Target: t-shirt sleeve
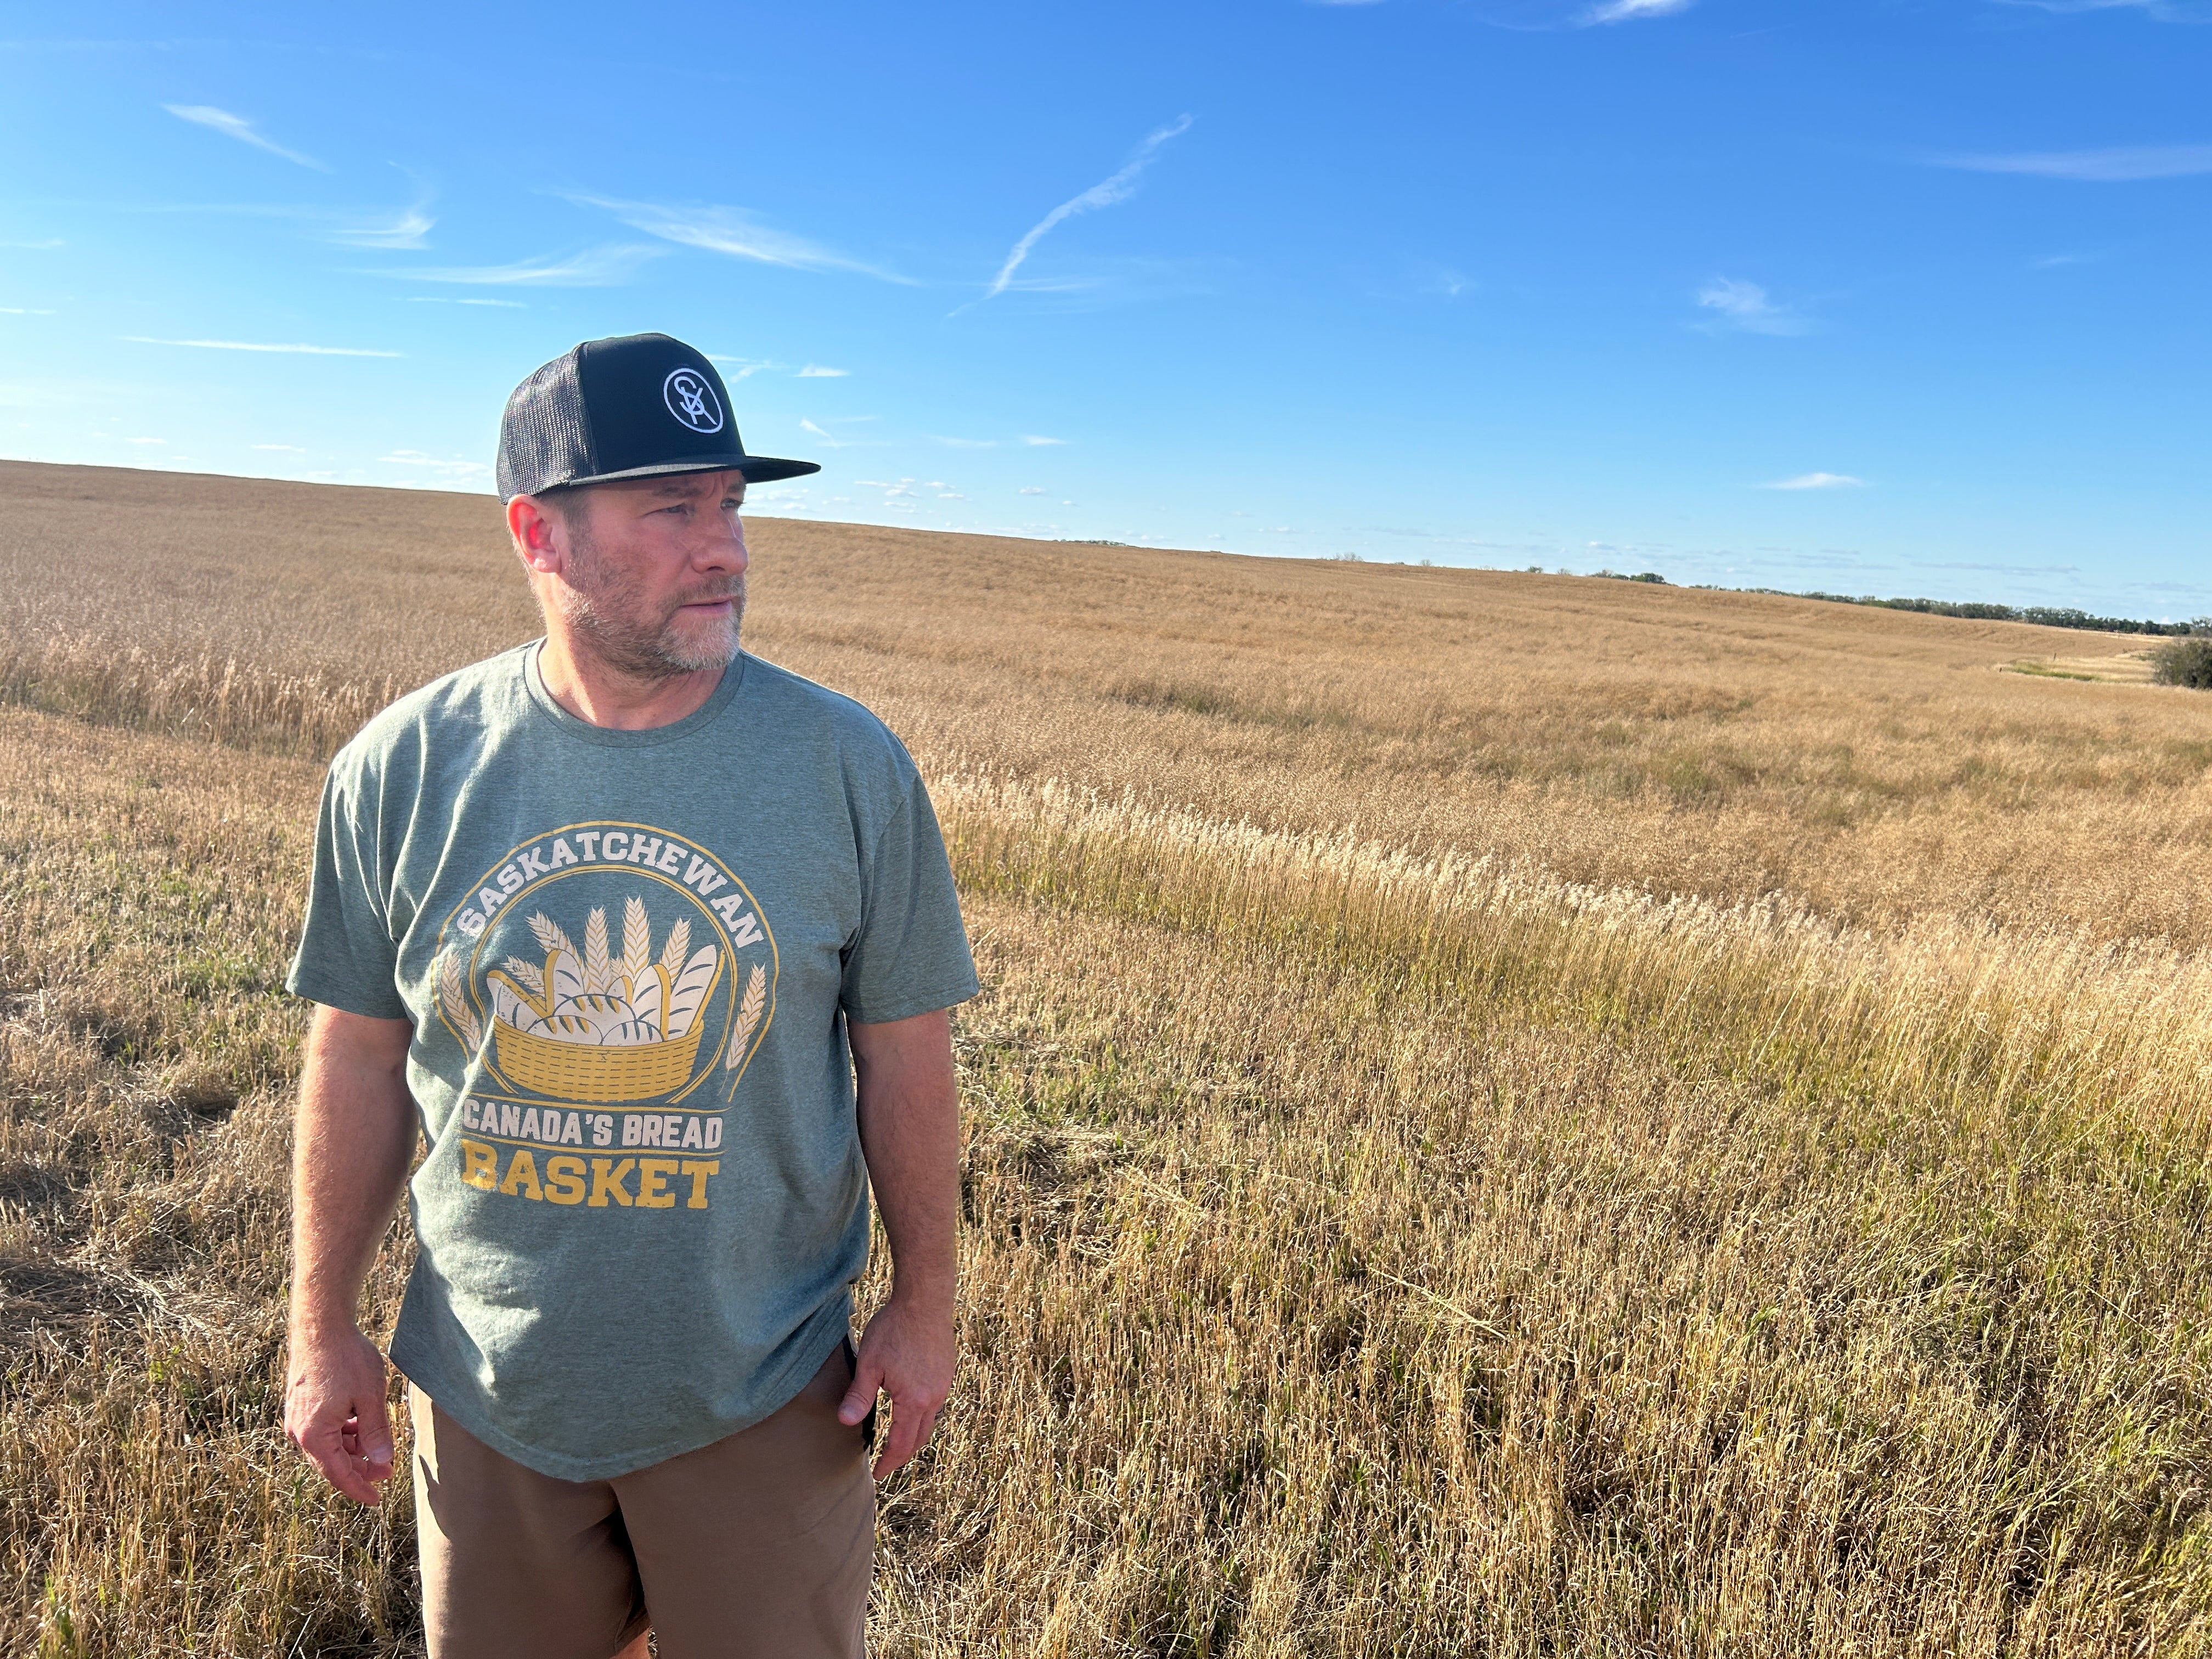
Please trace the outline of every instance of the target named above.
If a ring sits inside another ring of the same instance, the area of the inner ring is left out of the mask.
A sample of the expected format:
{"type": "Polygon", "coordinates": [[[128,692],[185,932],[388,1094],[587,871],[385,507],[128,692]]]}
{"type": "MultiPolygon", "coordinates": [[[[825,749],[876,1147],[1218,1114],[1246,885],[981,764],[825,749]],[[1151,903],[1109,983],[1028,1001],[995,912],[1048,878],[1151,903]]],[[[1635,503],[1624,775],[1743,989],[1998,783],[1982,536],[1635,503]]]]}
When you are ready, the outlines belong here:
{"type": "Polygon", "coordinates": [[[379,828],[372,808],[337,765],[325,779],[318,818],[309,895],[301,939],[286,983],[296,995],[364,1017],[394,1019],[411,1018],[396,985],[397,944],[392,936],[385,895],[380,889],[379,828]]]}
{"type": "Polygon", "coordinates": [[[863,1024],[888,1023],[951,1006],[976,994],[979,987],[962,921],[949,860],[933,807],[920,776],[910,775],[902,800],[862,863],[862,925],[844,953],[841,1001],[848,1019],[863,1024]]]}

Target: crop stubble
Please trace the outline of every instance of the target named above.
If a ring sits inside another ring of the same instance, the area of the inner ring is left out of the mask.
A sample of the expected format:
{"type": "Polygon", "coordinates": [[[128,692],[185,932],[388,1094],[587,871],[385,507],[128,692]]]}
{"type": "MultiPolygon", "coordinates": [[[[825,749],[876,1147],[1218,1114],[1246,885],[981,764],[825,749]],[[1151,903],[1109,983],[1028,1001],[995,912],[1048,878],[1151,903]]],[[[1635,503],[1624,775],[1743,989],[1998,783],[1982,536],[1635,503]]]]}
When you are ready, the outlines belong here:
{"type": "MultiPolygon", "coordinates": [[[[874,1642],[885,1653],[2189,1652],[2205,1646],[2211,1590],[2204,1221],[2203,714],[2186,693],[1999,676],[1993,664],[2084,647],[2033,629],[1577,580],[1238,561],[757,520],[753,647],[866,698],[908,738],[937,787],[988,988],[958,1022],[969,1115],[963,1376],[936,1447],[888,1492],[874,1642]]],[[[412,1642],[404,1492],[368,1516],[318,1493],[276,1434],[287,1094],[298,1017],[281,996],[320,754],[386,695],[532,630],[482,500],[4,466],[0,562],[9,601],[0,726],[0,957],[8,1103],[0,1128],[1,1645],[49,1653],[406,1651],[412,1642]]],[[[388,1319],[404,1249],[371,1288],[388,1319]]]]}

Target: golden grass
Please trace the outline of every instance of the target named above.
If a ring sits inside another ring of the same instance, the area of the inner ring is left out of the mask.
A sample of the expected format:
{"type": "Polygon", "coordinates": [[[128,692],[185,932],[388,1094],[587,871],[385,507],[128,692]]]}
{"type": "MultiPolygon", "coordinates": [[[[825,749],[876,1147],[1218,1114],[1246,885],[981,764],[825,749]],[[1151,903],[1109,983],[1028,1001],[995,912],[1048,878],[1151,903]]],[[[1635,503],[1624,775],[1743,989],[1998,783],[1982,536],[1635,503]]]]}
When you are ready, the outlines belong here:
{"type": "MultiPolygon", "coordinates": [[[[931,767],[988,988],[957,1024],[969,1112],[963,1377],[934,1448],[888,1491],[873,1640],[884,1655],[2189,1653],[2212,1648],[2212,1276],[2206,1273],[2208,1007],[2190,694],[1996,673],[2049,641],[1998,625],[1586,581],[1296,565],[761,524],[753,643],[884,708],[931,767]],[[1666,757],[1724,740],[1762,763],[1692,789],[1666,757]],[[1790,750],[1826,733],[1854,738],[1855,783],[1790,750]],[[1836,791],[1868,793],[1863,820],[1801,822],[1836,791]]],[[[272,530],[227,599],[171,596],[161,638],[100,632],[98,580],[4,635],[14,659],[78,664],[15,675],[18,699],[60,708],[106,649],[292,677],[221,725],[193,697],[119,693],[78,717],[0,709],[0,993],[7,996],[0,1202],[0,1649],[49,1654],[412,1651],[406,1493],[366,1516],[315,1490],[276,1434],[286,1101],[297,1017],[278,992],[307,854],[316,753],[356,687],[419,677],[526,629],[509,594],[447,607],[416,642],[371,542],[453,574],[515,581],[459,531],[483,502],[191,481],[209,525],[323,502],[364,526],[342,580],[288,559],[272,530]]],[[[99,489],[16,518],[165,509],[169,481],[7,468],[0,491],[99,489]]],[[[371,1297],[388,1318],[403,1250],[392,1252],[371,1297]]]]}
{"type": "MultiPolygon", "coordinates": [[[[1885,924],[1935,913],[2200,947],[2212,943],[2212,734],[2195,692],[2033,678],[1999,671],[2025,656],[2128,659],[2141,640],[1749,594],[1711,593],[1615,581],[1048,544],[757,519],[750,644],[877,707],[932,770],[1008,772],[1281,830],[1359,834],[1429,854],[1491,854],[1573,881],[1741,902],[1778,896],[1839,920],[1885,924]]],[[[0,685],[46,706],[128,719],[143,689],[162,724],[320,755],[363,704],[536,633],[536,618],[486,499],[0,463],[0,685]]]]}
{"type": "MultiPolygon", "coordinates": [[[[127,736],[11,710],[0,720],[0,983],[8,995],[0,1039],[8,1103],[0,1124],[0,1651],[25,1654],[342,1651],[380,1629],[404,1631],[414,1617],[377,1562],[389,1553],[384,1516],[349,1516],[314,1492],[288,1452],[277,1422],[288,1223],[289,1089],[299,1021],[280,988],[300,891],[298,811],[313,802],[313,767],[251,759],[197,743],[127,736]]],[[[386,1316],[396,1310],[397,1281],[386,1260],[374,1299],[386,1316]]]]}

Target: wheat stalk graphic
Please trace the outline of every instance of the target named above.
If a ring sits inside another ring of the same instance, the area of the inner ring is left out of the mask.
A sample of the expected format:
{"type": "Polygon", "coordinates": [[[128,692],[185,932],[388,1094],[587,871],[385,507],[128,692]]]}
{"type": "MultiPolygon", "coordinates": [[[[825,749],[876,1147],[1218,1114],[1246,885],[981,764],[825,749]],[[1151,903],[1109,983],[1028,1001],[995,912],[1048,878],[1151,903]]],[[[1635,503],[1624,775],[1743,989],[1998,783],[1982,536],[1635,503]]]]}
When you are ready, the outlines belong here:
{"type": "Polygon", "coordinates": [[[763,968],[757,963],[752,969],[726,1057],[726,1069],[735,1069],[741,1060],[746,1045],[758,1026],[765,1007],[766,978],[763,968]]]}
{"type": "Polygon", "coordinates": [[[562,929],[541,912],[529,917],[529,924],[541,947],[550,953],[557,950],[566,954],[572,959],[580,959],[576,949],[562,929]]]}
{"type": "Polygon", "coordinates": [[[450,950],[441,957],[439,968],[439,996],[447,1018],[460,1034],[471,1050],[482,1047],[483,1035],[480,1023],[467,1002],[459,952],[450,950]]]}
{"type": "Polygon", "coordinates": [[[659,963],[673,977],[680,972],[686,960],[689,949],[690,927],[688,920],[679,917],[672,925],[659,963]]]}
{"type": "Polygon", "coordinates": [[[605,913],[603,908],[592,909],[587,918],[582,969],[583,986],[586,993],[596,995],[605,993],[616,975],[610,956],[605,913]]]}
{"type": "Polygon", "coordinates": [[[634,895],[623,905],[620,956],[611,952],[606,908],[594,908],[588,912],[581,951],[560,926],[541,912],[529,917],[529,927],[547,954],[542,966],[512,956],[488,975],[494,1016],[501,1027],[549,1042],[599,1047],[653,1047],[678,1041],[693,1029],[718,970],[720,953],[711,942],[692,950],[689,921],[679,918],[672,927],[658,963],[654,961],[649,915],[644,903],[634,895]]]}
{"type": "Polygon", "coordinates": [[[635,894],[625,901],[623,924],[623,955],[617,969],[623,978],[633,984],[642,982],[652,960],[650,950],[650,924],[644,904],[635,894]]]}

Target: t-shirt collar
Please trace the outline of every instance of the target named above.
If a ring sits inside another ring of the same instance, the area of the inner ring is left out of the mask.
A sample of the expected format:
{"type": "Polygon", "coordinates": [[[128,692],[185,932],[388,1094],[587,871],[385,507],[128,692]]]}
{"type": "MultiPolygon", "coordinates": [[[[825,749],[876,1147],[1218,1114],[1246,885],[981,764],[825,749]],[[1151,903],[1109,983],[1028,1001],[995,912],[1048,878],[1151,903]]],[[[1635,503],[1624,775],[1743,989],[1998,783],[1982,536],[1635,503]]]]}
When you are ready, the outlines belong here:
{"type": "Polygon", "coordinates": [[[748,653],[741,651],[724,671],[714,690],[699,708],[673,722],[645,729],[623,729],[601,726],[578,717],[562,706],[545,687],[540,670],[540,656],[545,641],[542,637],[524,648],[522,657],[523,680],[531,700],[562,732],[580,740],[607,747],[647,747],[681,740],[713,722],[733,700],[742,682],[748,653]]]}

